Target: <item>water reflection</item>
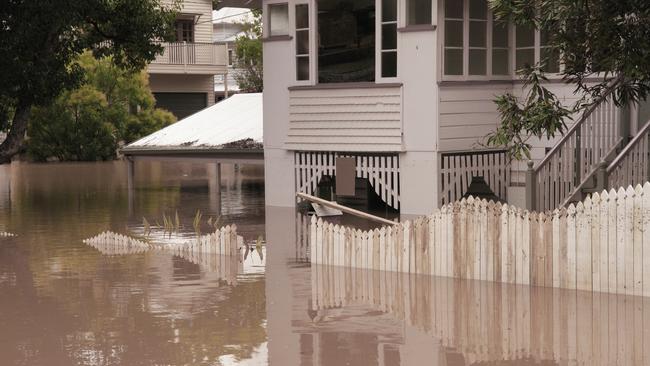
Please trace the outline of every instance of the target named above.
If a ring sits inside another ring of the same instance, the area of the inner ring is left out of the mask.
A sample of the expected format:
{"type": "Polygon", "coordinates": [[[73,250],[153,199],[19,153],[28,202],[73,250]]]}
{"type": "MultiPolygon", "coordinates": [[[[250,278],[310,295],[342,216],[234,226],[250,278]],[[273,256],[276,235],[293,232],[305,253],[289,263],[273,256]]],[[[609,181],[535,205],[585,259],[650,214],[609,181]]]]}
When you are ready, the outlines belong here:
{"type": "MultiPolygon", "coordinates": [[[[248,362],[266,364],[266,328],[264,263],[260,256],[251,255],[243,262],[199,255],[177,256],[164,252],[152,251],[119,256],[107,256],[83,244],[81,240],[106,230],[127,233],[142,223],[142,216],[155,217],[178,210],[182,222],[191,222],[197,209],[209,215],[217,214],[208,199],[208,170],[204,164],[139,164],[134,210],[129,215],[125,168],[120,162],[95,164],[66,164],[46,165],[16,164],[0,166],[0,227],[20,235],[14,238],[0,238],[0,355],[3,365],[139,365],[234,364],[248,362]]],[[[222,186],[223,224],[237,222],[239,234],[251,241],[264,232],[262,171],[225,166],[222,186]]]]}

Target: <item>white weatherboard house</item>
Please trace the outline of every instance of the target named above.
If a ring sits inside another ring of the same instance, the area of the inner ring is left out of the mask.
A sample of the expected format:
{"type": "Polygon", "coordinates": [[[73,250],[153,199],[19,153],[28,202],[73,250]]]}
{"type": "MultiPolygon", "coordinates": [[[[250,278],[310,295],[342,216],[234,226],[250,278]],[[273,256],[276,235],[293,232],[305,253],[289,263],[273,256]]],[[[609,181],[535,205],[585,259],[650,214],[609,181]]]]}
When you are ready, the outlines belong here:
{"type": "MultiPolygon", "coordinates": [[[[355,156],[357,177],[367,179],[381,199],[404,214],[426,214],[442,204],[459,199],[466,191],[472,176],[483,176],[491,188],[499,197],[524,206],[526,185],[529,189],[528,207],[548,209],[576,199],[598,186],[624,185],[647,179],[647,133],[648,108],[644,106],[624,111],[616,109],[610,101],[582,116],[576,116],[573,126],[566,136],[550,141],[535,141],[533,152],[534,164],[528,175],[525,163],[507,165],[503,151],[477,149],[476,142],[498,126],[499,118],[493,99],[506,91],[521,96],[523,86],[514,72],[527,63],[532,64],[552,53],[546,45],[546,31],[496,23],[485,0],[264,0],[263,4],[264,18],[264,130],[267,204],[271,206],[294,206],[296,192],[314,193],[324,176],[336,176],[336,156],[355,156]],[[611,183],[595,183],[598,169],[611,183]]],[[[561,83],[557,74],[563,66],[550,62],[546,67],[551,79],[550,86],[568,105],[576,100],[572,87],[561,83]]]]}
{"type": "MultiPolygon", "coordinates": [[[[175,42],[164,44],[164,52],[151,63],[148,68],[150,86],[156,100],[157,106],[168,110],[175,114],[178,119],[184,118],[202,109],[214,104],[214,77],[218,74],[225,74],[227,67],[227,52],[225,44],[213,44],[212,7],[212,0],[183,0],[175,22],[176,34],[175,42]]],[[[171,5],[173,0],[163,0],[162,4],[171,5]]]]}

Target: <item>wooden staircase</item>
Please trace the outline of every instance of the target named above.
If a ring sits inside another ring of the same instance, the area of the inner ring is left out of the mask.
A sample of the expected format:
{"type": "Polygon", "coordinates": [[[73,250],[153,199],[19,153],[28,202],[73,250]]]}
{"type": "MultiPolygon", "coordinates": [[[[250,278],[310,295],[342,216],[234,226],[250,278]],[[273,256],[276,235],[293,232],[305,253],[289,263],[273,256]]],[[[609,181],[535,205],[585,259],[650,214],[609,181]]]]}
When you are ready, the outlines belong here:
{"type": "MultiPolygon", "coordinates": [[[[588,108],[581,117],[543,159],[536,166],[532,161],[528,161],[528,170],[526,174],[526,207],[531,210],[546,211],[566,206],[572,202],[582,201],[589,194],[607,188],[607,175],[611,164],[622,164],[622,154],[632,154],[634,163],[640,158],[639,154],[629,152],[629,124],[623,121],[620,109],[616,107],[610,95],[605,95],[603,101],[588,108]]],[[[647,127],[641,129],[647,132],[647,127]]]]}

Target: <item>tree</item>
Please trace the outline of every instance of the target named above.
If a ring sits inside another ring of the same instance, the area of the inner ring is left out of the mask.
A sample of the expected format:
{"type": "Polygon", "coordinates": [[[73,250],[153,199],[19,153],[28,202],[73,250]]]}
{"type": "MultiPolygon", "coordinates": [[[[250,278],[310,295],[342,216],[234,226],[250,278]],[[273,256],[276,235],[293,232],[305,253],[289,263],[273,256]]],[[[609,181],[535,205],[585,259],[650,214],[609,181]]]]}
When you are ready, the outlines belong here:
{"type": "Polygon", "coordinates": [[[47,105],[64,92],[80,86],[84,80],[84,72],[77,60],[84,51],[89,50],[98,58],[110,56],[117,67],[133,70],[140,70],[163,49],[157,40],[167,41],[173,39],[173,25],[177,4],[167,8],[162,7],[158,0],[50,0],[46,1],[24,0],[6,0],[0,6],[0,63],[0,117],[4,117],[0,124],[0,128],[8,131],[8,136],[0,146],[0,163],[9,161],[23,146],[32,107],[47,105]]]}
{"type": "Polygon", "coordinates": [[[525,157],[530,158],[530,145],[527,141],[532,137],[553,137],[566,131],[566,120],[609,97],[620,107],[646,99],[650,90],[650,2],[646,0],[549,0],[537,1],[515,0],[491,0],[490,5],[499,20],[510,20],[519,25],[533,26],[539,29],[554,29],[548,42],[563,65],[562,77],[564,82],[574,86],[579,100],[574,106],[563,106],[555,95],[543,86],[545,79],[543,71],[546,59],[537,64],[519,71],[529,92],[523,101],[510,94],[500,96],[496,101],[501,117],[501,123],[498,129],[487,137],[487,145],[507,147],[511,157],[521,159],[525,157]]]}
{"type": "Polygon", "coordinates": [[[241,70],[234,76],[242,92],[262,92],[263,88],[263,50],[261,38],[262,34],[262,15],[261,10],[256,9],[252,9],[253,21],[245,24],[245,34],[237,37],[235,41],[236,67],[241,70]]]}
{"type": "Polygon", "coordinates": [[[85,78],[84,86],[74,90],[65,91],[48,106],[33,107],[29,125],[28,151],[34,159],[42,161],[52,157],[62,160],[107,160],[115,157],[115,153],[120,143],[128,143],[162,128],[174,122],[176,118],[169,112],[155,108],[155,101],[148,86],[148,74],[143,71],[135,72],[117,67],[109,56],[97,61],[88,51],[75,62],[82,67],[85,78]]]}

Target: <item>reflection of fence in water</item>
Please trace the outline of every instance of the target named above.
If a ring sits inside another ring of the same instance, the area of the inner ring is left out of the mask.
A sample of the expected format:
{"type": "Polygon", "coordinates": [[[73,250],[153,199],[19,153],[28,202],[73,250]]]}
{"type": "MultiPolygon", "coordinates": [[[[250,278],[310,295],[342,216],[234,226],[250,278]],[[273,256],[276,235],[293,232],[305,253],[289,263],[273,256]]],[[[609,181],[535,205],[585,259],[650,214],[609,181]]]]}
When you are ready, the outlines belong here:
{"type": "Polygon", "coordinates": [[[392,272],[318,265],[312,264],[312,306],[318,318],[326,317],[329,309],[360,305],[364,305],[389,314],[438,339],[448,352],[462,352],[467,365],[478,362],[532,359],[536,364],[545,360],[553,360],[562,365],[646,365],[650,364],[650,338],[646,334],[650,326],[650,299],[646,298],[571,290],[524,286],[482,281],[463,280],[392,272]]]}
{"type": "Polygon", "coordinates": [[[300,212],[296,212],[296,239],[295,260],[299,262],[310,262],[309,252],[310,244],[309,245],[310,227],[309,229],[311,217],[300,212]]]}

